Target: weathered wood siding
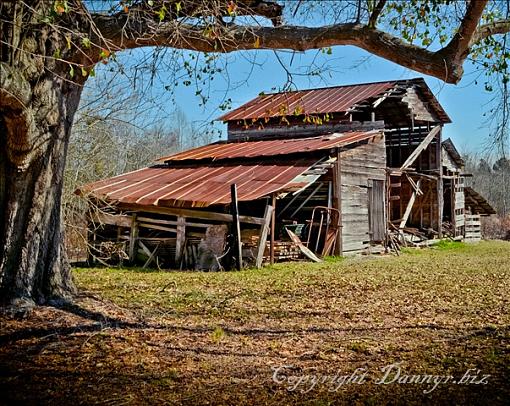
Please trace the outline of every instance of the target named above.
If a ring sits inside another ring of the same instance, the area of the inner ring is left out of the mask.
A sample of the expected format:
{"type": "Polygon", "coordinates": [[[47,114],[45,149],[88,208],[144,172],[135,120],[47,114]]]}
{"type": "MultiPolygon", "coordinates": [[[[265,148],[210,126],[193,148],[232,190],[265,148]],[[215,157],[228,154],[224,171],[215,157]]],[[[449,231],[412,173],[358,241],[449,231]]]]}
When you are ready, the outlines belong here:
{"type": "MultiPolygon", "coordinates": [[[[354,253],[367,249],[372,238],[370,234],[369,197],[370,180],[378,180],[386,182],[386,152],[384,135],[375,137],[367,143],[341,152],[340,157],[342,230],[342,246],[344,254],[354,253]]],[[[386,204],[382,205],[386,209],[386,204]]]]}

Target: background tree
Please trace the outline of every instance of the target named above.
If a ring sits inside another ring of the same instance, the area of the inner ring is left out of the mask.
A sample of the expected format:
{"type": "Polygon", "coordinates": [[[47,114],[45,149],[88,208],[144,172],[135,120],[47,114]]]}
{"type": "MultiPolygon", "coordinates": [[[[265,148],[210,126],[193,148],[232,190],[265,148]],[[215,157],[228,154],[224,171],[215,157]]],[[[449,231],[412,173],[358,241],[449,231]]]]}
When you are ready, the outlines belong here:
{"type": "MultiPolygon", "coordinates": [[[[341,45],[352,45],[416,71],[436,77],[449,83],[457,83],[463,75],[463,64],[468,57],[476,60],[491,77],[502,75],[505,86],[508,80],[507,63],[510,54],[505,41],[510,25],[508,18],[508,2],[479,0],[468,2],[359,0],[355,1],[289,2],[254,0],[132,0],[110,1],[50,0],[14,1],[0,0],[0,209],[4,215],[0,227],[0,294],[3,300],[18,305],[67,297],[74,291],[62,244],[61,201],[65,163],[71,129],[85,81],[95,73],[94,65],[113,61],[119,51],[153,46],[152,61],[139,61],[156,75],[159,63],[179,65],[180,58],[168,60],[169,54],[161,49],[185,49],[214,54],[243,50],[286,49],[301,51],[341,45]]],[[[213,63],[205,58],[204,65],[189,64],[184,68],[198,81],[197,73],[210,74],[213,63]]]]}
{"type": "Polygon", "coordinates": [[[89,81],[84,88],[81,102],[76,114],[68,150],[67,163],[64,175],[64,190],[62,200],[63,216],[65,228],[66,250],[69,256],[77,260],[83,259],[87,252],[87,226],[83,214],[87,209],[87,201],[74,194],[75,190],[87,183],[114,176],[153,164],[156,158],[210,142],[213,134],[206,128],[194,128],[180,107],[172,105],[173,111],[168,111],[161,107],[160,99],[154,99],[146,94],[133,91],[131,81],[124,75],[119,75],[117,70],[112,76],[105,72],[95,80],[89,81]]]}

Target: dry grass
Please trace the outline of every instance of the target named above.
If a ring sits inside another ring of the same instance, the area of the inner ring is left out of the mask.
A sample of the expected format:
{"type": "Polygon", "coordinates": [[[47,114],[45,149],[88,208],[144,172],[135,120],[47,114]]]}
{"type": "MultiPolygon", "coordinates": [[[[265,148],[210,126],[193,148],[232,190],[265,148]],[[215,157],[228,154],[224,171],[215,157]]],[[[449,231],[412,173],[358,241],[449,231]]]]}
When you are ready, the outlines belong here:
{"type": "Polygon", "coordinates": [[[0,403],[20,401],[35,404],[131,404],[327,404],[348,402],[366,404],[395,403],[430,403],[503,404],[510,395],[508,379],[510,370],[510,242],[484,242],[476,245],[447,244],[435,249],[408,252],[400,257],[360,258],[328,261],[321,264],[297,263],[276,265],[272,268],[226,273],[145,272],[139,269],[77,269],[74,274],[83,294],[75,304],[64,309],[40,308],[27,320],[1,320],[0,353],[0,390],[6,393],[0,403]],[[430,374],[460,378],[468,369],[480,379],[487,373],[487,384],[441,384],[429,394],[422,393],[434,385],[402,384],[375,385],[375,381],[382,376],[381,367],[400,361],[402,374],[430,374]],[[346,384],[334,391],[329,381],[320,382],[307,393],[302,393],[311,386],[303,381],[293,390],[292,376],[350,374],[358,368],[366,368],[367,376],[365,384],[346,384]],[[286,381],[273,382],[271,367],[293,365],[285,370],[286,381]]]}

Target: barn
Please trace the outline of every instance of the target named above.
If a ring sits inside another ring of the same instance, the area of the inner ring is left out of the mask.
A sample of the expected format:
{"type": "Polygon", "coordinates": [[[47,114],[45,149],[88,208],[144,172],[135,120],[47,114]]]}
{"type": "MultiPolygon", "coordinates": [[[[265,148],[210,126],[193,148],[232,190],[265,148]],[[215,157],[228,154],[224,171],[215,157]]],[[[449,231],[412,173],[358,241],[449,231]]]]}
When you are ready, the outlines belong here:
{"type": "Polygon", "coordinates": [[[76,193],[88,198],[90,205],[88,217],[92,259],[99,259],[108,249],[133,262],[142,260],[144,265],[193,269],[218,269],[236,266],[260,266],[265,262],[306,258],[318,261],[324,256],[379,252],[404,244],[450,235],[462,238],[466,232],[463,161],[450,140],[442,141],[442,127],[451,121],[422,78],[268,94],[263,94],[219,118],[227,124],[227,140],[160,158],[153,166],[83,186],[76,193]]]}

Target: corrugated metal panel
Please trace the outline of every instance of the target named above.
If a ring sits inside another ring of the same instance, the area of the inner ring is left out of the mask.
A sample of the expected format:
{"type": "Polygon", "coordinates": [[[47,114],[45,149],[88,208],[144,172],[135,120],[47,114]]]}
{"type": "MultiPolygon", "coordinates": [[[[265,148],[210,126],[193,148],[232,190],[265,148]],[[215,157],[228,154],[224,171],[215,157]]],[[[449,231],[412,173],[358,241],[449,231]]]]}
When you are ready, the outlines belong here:
{"type": "Polygon", "coordinates": [[[297,179],[317,162],[317,159],[303,159],[291,161],[275,163],[264,161],[247,164],[204,165],[198,166],[169,167],[163,165],[146,168],[109,179],[89,184],[76,191],[80,195],[90,194],[113,203],[183,207],[203,207],[215,204],[225,204],[230,202],[230,185],[236,182],[238,189],[238,197],[242,202],[257,199],[279,191],[294,190],[297,186],[293,180],[297,179]]]}
{"type": "Polygon", "coordinates": [[[251,141],[223,143],[218,143],[212,144],[186,151],[170,156],[161,158],[156,161],[161,162],[173,162],[209,160],[215,161],[227,159],[242,158],[251,158],[293,154],[325,150],[358,142],[375,136],[382,133],[380,130],[365,132],[352,132],[340,134],[331,134],[323,136],[310,138],[305,138],[251,141]]]}
{"type": "Polygon", "coordinates": [[[236,109],[218,118],[218,120],[226,121],[278,117],[299,114],[309,114],[307,115],[346,112],[351,109],[357,104],[363,101],[380,96],[395,86],[406,87],[418,86],[423,96],[443,123],[451,123],[450,119],[423,78],[414,78],[414,79],[358,84],[316,89],[261,95],[236,109]]]}
{"type": "Polygon", "coordinates": [[[376,96],[388,90],[394,86],[396,82],[380,82],[382,83],[361,84],[345,86],[280,93],[259,96],[251,101],[219,118],[224,121],[278,117],[297,113],[302,114],[310,114],[344,112],[363,100],[376,96]]]}

